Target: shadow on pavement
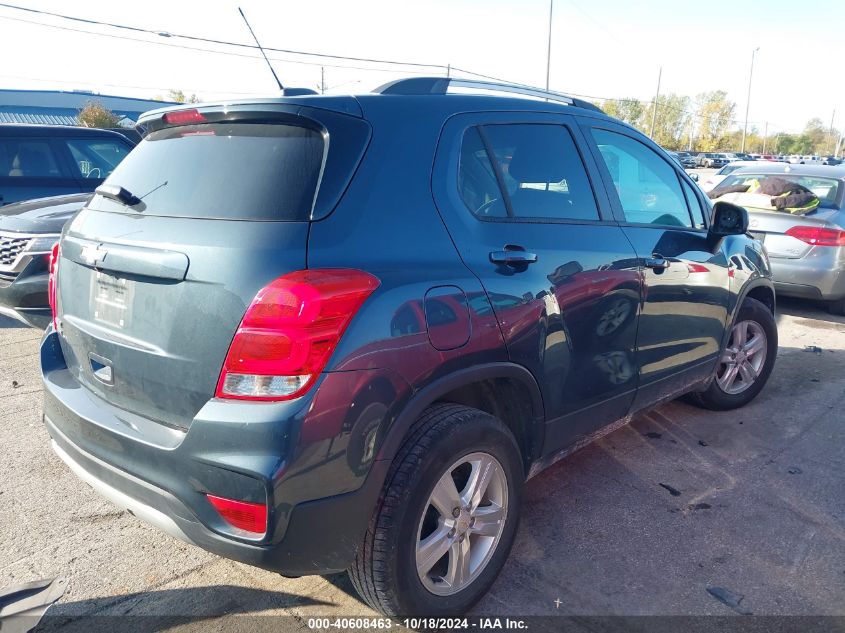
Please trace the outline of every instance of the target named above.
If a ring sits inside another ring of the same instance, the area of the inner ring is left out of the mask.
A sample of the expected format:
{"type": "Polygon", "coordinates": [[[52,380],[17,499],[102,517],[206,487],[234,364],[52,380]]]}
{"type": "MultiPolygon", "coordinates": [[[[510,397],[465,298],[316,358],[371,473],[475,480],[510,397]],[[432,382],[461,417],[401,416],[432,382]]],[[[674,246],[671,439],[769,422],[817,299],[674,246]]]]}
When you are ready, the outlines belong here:
{"type": "MultiPolygon", "coordinates": [[[[294,616],[258,616],[266,612],[308,606],[334,606],[334,603],[294,594],[230,585],[190,587],[133,593],[116,597],[107,597],[60,603],[51,608],[35,630],[39,633],[58,631],[65,633],[126,632],[131,631],[155,632],[169,630],[177,626],[179,631],[217,630],[220,618],[237,618],[237,631],[289,630],[293,628],[304,628],[294,616]],[[209,620],[218,620],[217,625],[210,624],[209,620]]],[[[230,626],[224,630],[235,630],[230,626]]]]}
{"type": "Polygon", "coordinates": [[[777,296],[777,312],[779,316],[785,315],[845,325],[845,316],[840,316],[832,314],[828,311],[826,304],[822,301],[808,300],[777,296]]]}

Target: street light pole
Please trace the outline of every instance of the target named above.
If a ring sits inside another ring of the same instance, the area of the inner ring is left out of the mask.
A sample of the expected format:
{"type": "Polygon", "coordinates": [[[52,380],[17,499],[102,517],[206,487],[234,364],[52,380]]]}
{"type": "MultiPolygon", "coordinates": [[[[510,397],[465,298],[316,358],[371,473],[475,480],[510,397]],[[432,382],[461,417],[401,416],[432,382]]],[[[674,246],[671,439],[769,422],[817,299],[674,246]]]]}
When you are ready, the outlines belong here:
{"type": "Polygon", "coordinates": [[[547,92],[549,89],[550,67],[550,57],[552,37],[552,26],[553,8],[553,4],[554,0],[550,0],[549,18],[548,33],[547,56],[546,75],[546,81],[545,86],[547,92]]]}
{"type": "Polygon", "coordinates": [[[651,127],[650,137],[653,141],[655,130],[658,104],[660,92],[660,87],[662,76],[662,65],[659,69],[658,81],[656,93],[653,105],[653,113],[651,127]]]}
{"type": "Polygon", "coordinates": [[[750,100],[753,74],[755,53],[760,50],[760,47],[756,47],[752,52],[751,66],[750,71],[748,89],[745,121],[742,138],[741,152],[745,153],[748,120],[750,105],[750,100]]]}

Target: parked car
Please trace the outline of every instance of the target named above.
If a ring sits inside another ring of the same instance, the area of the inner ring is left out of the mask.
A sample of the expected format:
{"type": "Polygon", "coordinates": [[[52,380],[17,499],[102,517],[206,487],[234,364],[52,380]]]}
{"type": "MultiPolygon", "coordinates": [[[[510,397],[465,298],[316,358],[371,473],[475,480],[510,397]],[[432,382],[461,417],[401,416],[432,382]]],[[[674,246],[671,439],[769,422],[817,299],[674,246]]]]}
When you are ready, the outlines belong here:
{"type": "Polygon", "coordinates": [[[704,192],[708,192],[717,186],[730,174],[742,168],[757,165],[756,161],[733,161],[720,168],[718,171],[705,177],[703,181],[699,180],[699,185],[704,192]]]}
{"type": "Polygon", "coordinates": [[[446,94],[453,87],[491,89],[488,82],[412,77],[356,97],[304,96],[162,109],[140,118],[149,133],[65,229],[52,261],[51,301],[56,312],[41,345],[45,424],[57,453],[77,475],[122,507],[170,534],[232,559],[294,576],[349,570],[353,584],[370,607],[386,614],[462,615],[486,592],[503,566],[517,532],[523,481],[632,413],[686,393],[700,406],[729,410],[750,402],[764,386],[775,361],[777,334],[768,259],[761,245],[746,235],[746,211],[728,203],[712,206],[676,162],[644,135],[581,100],[537,90],[524,100],[525,86],[496,86],[500,94],[446,94]]]}
{"type": "Polygon", "coordinates": [[[134,144],[124,135],[105,130],[66,126],[0,124],[0,205],[56,195],[94,191],[133,148],[134,144]]]}
{"type": "Polygon", "coordinates": [[[706,168],[721,167],[729,162],[724,155],[715,153],[702,153],[697,156],[696,166],[706,168]]]}
{"type": "Polygon", "coordinates": [[[845,211],[842,206],[845,195],[845,166],[824,166],[767,164],[762,163],[736,171],[720,183],[720,189],[777,177],[797,182],[817,195],[820,202],[816,209],[804,215],[798,215],[749,207],[750,229],[753,235],[763,242],[769,255],[776,289],[782,295],[826,301],[832,314],[845,315],[845,211]]]}
{"type": "Polygon", "coordinates": [[[676,152],[681,163],[684,168],[692,168],[696,167],[696,163],[695,156],[688,152],[684,151],[676,152]]]}
{"type": "Polygon", "coordinates": [[[14,318],[39,329],[45,329],[52,318],[48,298],[48,259],[53,247],[57,243],[64,224],[90,200],[92,194],[77,193],[10,204],[0,208],[0,314],[14,318]]]}
{"type": "Polygon", "coordinates": [[[842,164],[843,160],[837,157],[831,156],[826,156],[822,161],[822,165],[834,166],[842,164]]]}

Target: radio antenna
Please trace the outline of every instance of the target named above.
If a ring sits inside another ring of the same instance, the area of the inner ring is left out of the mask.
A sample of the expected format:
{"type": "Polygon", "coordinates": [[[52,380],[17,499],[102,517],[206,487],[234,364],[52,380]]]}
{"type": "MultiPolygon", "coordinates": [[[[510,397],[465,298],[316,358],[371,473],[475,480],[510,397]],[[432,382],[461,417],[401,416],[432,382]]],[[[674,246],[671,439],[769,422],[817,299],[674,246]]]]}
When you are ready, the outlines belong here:
{"type": "Polygon", "coordinates": [[[250,25],[242,9],[239,6],[238,10],[245,23],[255,41],[258,48],[262,54],[280,90],[284,94],[284,87],[275,72],[264,50],[250,25]]]}

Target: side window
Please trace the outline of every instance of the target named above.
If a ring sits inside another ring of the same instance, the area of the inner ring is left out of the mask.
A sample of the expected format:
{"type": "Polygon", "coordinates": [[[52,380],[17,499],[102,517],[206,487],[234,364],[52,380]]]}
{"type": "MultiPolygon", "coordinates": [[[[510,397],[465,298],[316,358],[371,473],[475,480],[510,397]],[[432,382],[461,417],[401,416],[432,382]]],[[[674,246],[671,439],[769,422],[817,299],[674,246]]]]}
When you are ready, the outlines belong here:
{"type": "Polygon", "coordinates": [[[597,204],[582,160],[570,132],[565,126],[548,124],[521,124],[505,125],[494,124],[468,130],[462,148],[459,172],[459,185],[464,201],[473,213],[480,217],[506,217],[534,219],[600,220],[597,204]],[[473,194],[477,189],[474,183],[483,179],[484,196],[473,194]],[[499,177],[504,185],[504,193],[498,186],[499,177]]]}
{"type": "Polygon", "coordinates": [[[494,170],[477,127],[473,127],[466,131],[462,142],[458,178],[458,186],[461,197],[466,205],[477,217],[507,217],[508,214],[496,178],[494,170]]]}
{"type": "Polygon", "coordinates": [[[592,133],[610,173],[624,213],[625,220],[632,223],[692,227],[692,222],[677,173],[660,155],[647,146],[625,135],[601,129],[593,129],[592,133]]]}
{"type": "Polygon", "coordinates": [[[73,139],[65,141],[73,158],[74,164],[78,171],[74,175],[85,178],[102,179],[108,177],[118,164],[125,158],[129,151],[127,147],[121,143],[106,139],[73,139]]]}
{"type": "Polygon", "coordinates": [[[701,203],[692,186],[682,179],[681,181],[689,208],[691,211],[695,228],[701,229],[706,228],[704,217],[704,211],[701,205],[701,203]]]}
{"type": "Polygon", "coordinates": [[[49,143],[45,141],[32,140],[2,139],[0,143],[0,177],[41,178],[61,178],[62,174],[49,143]]]}

